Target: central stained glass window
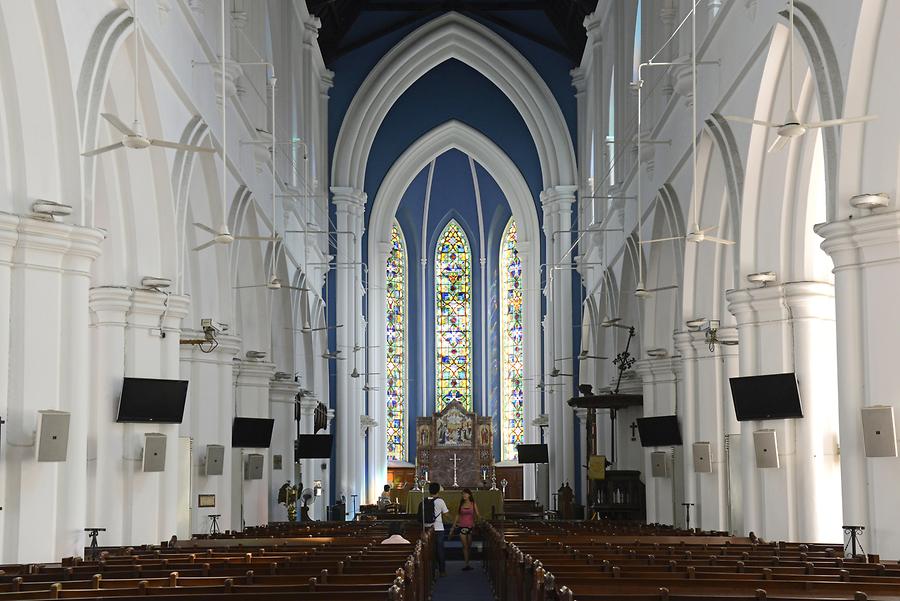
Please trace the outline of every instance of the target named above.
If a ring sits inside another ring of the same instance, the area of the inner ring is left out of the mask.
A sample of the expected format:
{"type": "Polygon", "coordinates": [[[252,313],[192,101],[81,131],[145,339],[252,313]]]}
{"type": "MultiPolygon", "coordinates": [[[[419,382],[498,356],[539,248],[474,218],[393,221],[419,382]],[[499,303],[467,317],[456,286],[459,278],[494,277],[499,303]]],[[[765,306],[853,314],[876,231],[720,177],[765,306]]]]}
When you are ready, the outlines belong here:
{"type": "Polygon", "coordinates": [[[472,261],[469,242],[464,231],[457,221],[451,220],[438,238],[435,254],[435,292],[436,410],[440,410],[454,400],[460,401],[467,410],[471,411],[473,407],[472,398],[473,377],[472,366],[472,261]]]}
{"type": "Polygon", "coordinates": [[[517,444],[524,444],[524,391],[523,384],[524,362],[523,335],[523,303],[524,295],[522,277],[522,264],[518,249],[517,223],[510,218],[501,240],[500,253],[500,309],[501,343],[501,412],[502,460],[517,460],[517,444]]]}
{"type": "Polygon", "coordinates": [[[386,386],[387,420],[386,431],[387,455],[389,460],[400,461],[406,460],[407,425],[406,390],[406,370],[407,270],[407,256],[404,238],[399,226],[395,221],[391,229],[390,248],[386,265],[386,386]]]}

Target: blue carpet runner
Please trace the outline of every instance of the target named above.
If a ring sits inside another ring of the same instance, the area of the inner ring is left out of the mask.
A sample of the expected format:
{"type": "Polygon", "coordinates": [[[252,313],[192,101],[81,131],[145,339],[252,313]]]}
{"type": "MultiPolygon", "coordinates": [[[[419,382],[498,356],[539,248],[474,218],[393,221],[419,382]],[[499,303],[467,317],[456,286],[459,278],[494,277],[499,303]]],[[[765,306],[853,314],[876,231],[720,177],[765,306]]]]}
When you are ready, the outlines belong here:
{"type": "Polygon", "coordinates": [[[462,571],[464,561],[447,561],[447,576],[438,578],[433,588],[433,601],[494,601],[489,580],[482,567],[482,561],[471,561],[472,571],[462,571]]]}

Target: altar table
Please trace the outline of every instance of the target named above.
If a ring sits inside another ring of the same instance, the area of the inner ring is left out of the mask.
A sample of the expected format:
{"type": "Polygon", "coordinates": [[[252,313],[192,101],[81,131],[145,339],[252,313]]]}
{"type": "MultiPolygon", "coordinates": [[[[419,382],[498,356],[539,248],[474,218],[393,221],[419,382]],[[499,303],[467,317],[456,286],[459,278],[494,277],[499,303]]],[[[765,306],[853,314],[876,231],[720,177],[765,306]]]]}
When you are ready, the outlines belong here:
{"type": "MultiPolygon", "coordinates": [[[[479,511],[481,518],[486,520],[491,519],[493,514],[503,513],[503,499],[501,490],[474,490],[473,495],[479,511]]],[[[462,494],[460,490],[441,490],[438,496],[444,499],[450,511],[449,515],[445,516],[443,521],[449,528],[456,516],[462,494]]],[[[406,500],[406,511],[411,514],[416,514],[423,495],[422,491],[407,491],[406,500]]]]}

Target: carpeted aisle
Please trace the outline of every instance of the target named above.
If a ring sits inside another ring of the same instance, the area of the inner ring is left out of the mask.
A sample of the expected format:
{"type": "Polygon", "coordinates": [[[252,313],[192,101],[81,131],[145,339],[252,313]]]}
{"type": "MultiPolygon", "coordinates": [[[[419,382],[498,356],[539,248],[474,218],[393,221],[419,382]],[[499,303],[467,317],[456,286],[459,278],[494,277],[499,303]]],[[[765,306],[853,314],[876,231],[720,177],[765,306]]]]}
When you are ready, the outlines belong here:
{"type": "Polygon", "coordinates": [[[447,561],[447,576],[439,578],[435,583],[433,593],[433,601],[493,601],[490,584],[486,574],[482,568],[482,564],[480,560],[471,562],[473,569],[469,571],[463,571],[464,561],[447,561]]]}

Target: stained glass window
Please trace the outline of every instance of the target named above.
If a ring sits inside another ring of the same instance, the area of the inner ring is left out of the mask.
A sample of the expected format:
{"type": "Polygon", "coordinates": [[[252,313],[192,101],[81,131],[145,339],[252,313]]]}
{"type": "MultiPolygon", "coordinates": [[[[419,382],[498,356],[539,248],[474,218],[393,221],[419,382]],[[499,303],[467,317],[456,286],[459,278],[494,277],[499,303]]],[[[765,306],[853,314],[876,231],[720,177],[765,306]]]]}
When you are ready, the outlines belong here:
{"type": "Polygon", "coordinates": [[[391,232],[391,244],[386,266],[386,355],[387,455],[390,460],[402,461],[406,459],[406,386],[406,329],[407,309],[406,304],[407,286],[407,260],[405,242],[398,224],[394,222],[391,232]]]}
{"type": "Polygon", "coordinates": [[[517,225],[514,219],[510,219],[502,237],[500,251],[500,311],[501,355],[501,426],[502,446],[501,451],[503,460],[517,460],[516,445],[524,443],[524,398],[523,377],[524,369],[523,330],[523,299],[522,264],[518,249],[517,225]]]}
{"type": "Polygon", "coordinates": [[[436,359],[436,411],[455,400],[459,400],[468,411],[472,409],[472,262],[469,244],[465,233],[457,221],[451,219],[438,239],[435,255],[435,337],[436,359]]]}

